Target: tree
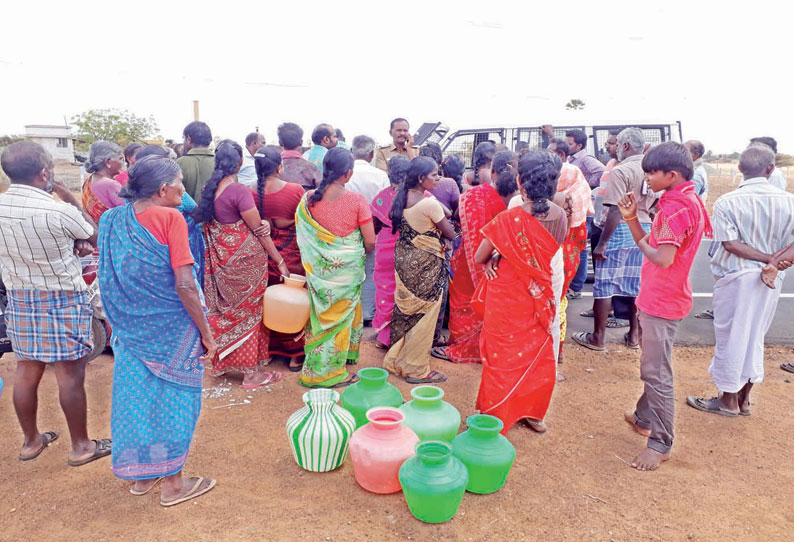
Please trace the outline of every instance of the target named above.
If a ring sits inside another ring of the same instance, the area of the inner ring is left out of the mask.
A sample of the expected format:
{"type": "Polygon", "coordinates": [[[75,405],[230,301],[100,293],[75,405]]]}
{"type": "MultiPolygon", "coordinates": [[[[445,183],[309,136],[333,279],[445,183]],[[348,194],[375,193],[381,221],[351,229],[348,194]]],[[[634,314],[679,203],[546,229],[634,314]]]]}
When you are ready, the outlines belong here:
{"type": "Polygon", "coordinates": [[[71,122],[78,130],[76,137],[79,146],[86,146],[98,140],[111,141],[123,146],[133,141],[138,141],[160,137],[159,128],[153,116],[145,117],[138,116],[126,110],[116,109],[93,109],[74,116],[71,122]]]}
{"type": "Polygon", "coordinates": [[[15,135],[12,134],[0,136],[0,148],[2,148],[16,142],[23,141],[25,140],[25,137],[21,135],[15,135]]]}
{"type": "Polygon", "coordinates": [[[585,102],[580,99],[571,99],[565,106],[566,109],[571,110],[580,110],[584,109],[585,105],[586,105],[585,102]]]}

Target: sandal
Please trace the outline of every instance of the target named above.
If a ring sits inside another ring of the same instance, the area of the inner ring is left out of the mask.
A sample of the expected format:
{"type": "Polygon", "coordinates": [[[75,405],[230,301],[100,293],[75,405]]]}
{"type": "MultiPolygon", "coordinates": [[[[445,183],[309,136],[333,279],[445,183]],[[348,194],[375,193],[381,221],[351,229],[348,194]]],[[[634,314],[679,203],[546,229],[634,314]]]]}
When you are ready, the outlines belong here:
{"type": "Polygon", "coordinates": [[[328,388],[338,388],[345,387],[351,384],[358,382],[359,378],[357,373],[352,373],[347,379],[331,386],[328,386],[328,388]]]}
{"type": "Polygon", "coordinates": [[[623,339],[624,345],[629,349],[634,350],[638,350],[640,349],[640,345],[639,343],[633,344],[630,343],[629,340],[630,333],[628,332],[624,334],[623,339]]]}
{"type": "Polygon", "coordinates": [[[712,413],[728,417],[736,417],[738,413],[725,410],[719,407],[719,398],[716,397],[708,399],[704,398],[699,398],[692,396],[687,396],[686,401],[688,405],[702,412],[712,413]]]}
{"type": "Polygon", "coordinates": [[[607,321],[606,327],[611,329],[624,328],[629,327],[630,325],[629,321],[624,319],[620,319],[613,317],[609,317],[607,321]]]}
{"type": "Polygon", "coordinates": [[[173,506],[187,501],[200,496],[208,492],[216,486],[216,480],[210,478],[209,484],[203,489],[199,489],[205,480],[203,477],[196,477],[191,479],[196,479],[196,482],[189,492],[183,496],[170,501],[164,501],[161,497],[160,503],[162,506],[167,507],[173,506]]]}
{"type": "Polygon", "coordinates": [[[780,369],[782,369],[782,370],[790,373],[794,373],[794,364],[790,363],[784,363],[780,365],[780,369]]]}
{"type": "Polygon", "coordinates": [[[596,351],[606,351],[606,347],[602,345],[601,346],[590,343],[590,338],[593,334],[586,332],[578,332],[571,335],[572,340],[581,346],[596,351]]]}
{"type": "Polygon", "coordinates": [[[569,289],[567,293],[566,292],[566,297],[570,300],[574,300],[582,298],[582,294],[579,290],[579,292],[575,291],[569,289]]]}
{"type": "Polygon", "coordinates": [[[289,358],[288,363],[287,361],[288,370],[291,372],[300,372],[302,369],[303,365],[303,361],[301,361],[296,365],[292,365],[292,360],[294,359],[298,359],[301,357],[305,357],[303,356],[297,356],[294,358],[289,358]]]}
{"type": "Polygon", "coordinates": [[[713,310],[712,309],[708,309],[694,315],[695,318],[700,319],[709,319],[713,320],[714,318],[713,310]]]}
{"type": "Polygon", "coordinates": [[[581,318],[582,317],[589,318],[594,318],[594,311],[593,309],[589,309],[580,313],[581,318]]]}
{"type": "Polygon", "coordinates": [[[433,347],[431,350],[431,356],[440,359],[447,361],[451,361],[449,357],[447,356],[445,347],[433,347]]]}
{"type": "Polygon", "coordinates": [[[277,382],[281,379],[281,373],[277,371],[267,372],[265,374],[266,376],[264,380],[258,384],[252,385],[241,385],[242,389],[249,390],[256,389],[263,386],[267,386],[273,384],[277,382]]]}
{"type": "Polygon", "coordinates": [[[37,451],[30,455],[26,456],[21,455],[17,458],[21,461],[28,461],[36,458],[53,442],[58,439],[59,436],[57,432],[53,431],[47,431],[42,434],[43,442],[41,447],[37,451]]]}
{"type": "Polygon", "coordinates": [[[164,480],[164,477],[160,477],[156,478],[154,482],[149,488],[144,491],[138,491],[134,490],[134,487],[130,487],[130,493],[135,496],[142,496],[148,494],[157,484],[163,480],[164,480]]]}
{"type": "Polygon", "coordinates": [[[375,340],[375,345],[378,349],[386,351],[390,348],[386,345],[382,343],[379,340],[375,340]]]}
{"type": "Polygon", "coordinates": [[[87,458],[75,461],[73,460],[68,460],[68,466],[77,467],[85,465],[96,460],[110,455],[112,451],[112,441],[109,437],[104,439],[92,439],[96,446],[93,454],[87,458]]]}
{"type": "Polygon", "coordinates": [[[432,370],[426,377],[422,378],[405,377],[405,382],[412,384],[429,384],[442,383],[447,381],[447,376],[442,373],[432,370]]]}

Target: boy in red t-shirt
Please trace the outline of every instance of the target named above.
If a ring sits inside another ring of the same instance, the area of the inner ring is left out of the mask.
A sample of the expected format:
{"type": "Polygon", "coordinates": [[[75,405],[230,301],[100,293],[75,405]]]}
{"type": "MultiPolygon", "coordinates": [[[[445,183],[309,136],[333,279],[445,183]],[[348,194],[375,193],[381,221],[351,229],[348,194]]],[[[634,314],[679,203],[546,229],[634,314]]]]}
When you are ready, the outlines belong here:
{"type": "Polygon", "coordinates": [[[634,458],[630,465],[639,470],[654,470],[669,458],[673,440],[674,402],[674,389],[671,356],[674,339],[679,321],[688,315],[692,307],[692,293],[689,272],[704,233],[711,237],[711,225],[707,214],[691,180],[693,173],[693,164],[690,154],[681,143],[665,142],[651,149],[643,158],[642,166],[651,190],[655,192],[665,191],[658,202],[658,211],[654,219],[650,234],[646,234],[637,219],[637,204],[633,191],[626,194],[618,203],[618,207],[644,257],[643,261],[639,294],[636,301],[641,335],[641,378],[644,384],[644,391],[638,401],[634,412],[626,412],[625,419],[639,433],[648,437],[647,447],[634,458]]]}

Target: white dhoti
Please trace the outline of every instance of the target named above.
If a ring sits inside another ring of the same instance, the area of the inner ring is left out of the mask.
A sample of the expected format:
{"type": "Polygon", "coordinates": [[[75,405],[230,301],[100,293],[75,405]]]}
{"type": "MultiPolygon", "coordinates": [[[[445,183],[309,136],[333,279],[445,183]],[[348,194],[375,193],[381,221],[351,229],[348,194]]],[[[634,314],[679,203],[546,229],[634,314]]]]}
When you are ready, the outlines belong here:
{"type": "Polygon", "coordinates": [[[782,286],[783,279],[780,272],[775,284],[777,289],[771,289],[764,285],[760,278],[760,269],[742,271],[727,275],[716,282],[713,294],[714,327],[716,342],[714,352],[709,371],[717,388],[724,393],[736,393],[748,382],[755,384],[763,381],[764,371],[764,338],[773,320],[782,286]]]}
{"type": "Polygon", "coordinates": [[[560,312],[561,308],[560,304],[560,300],[562,296],[562,290],[564,283],[564,264],[562,248],[560,248],[555,254],[551,261],[552,277],[552,288],[557,305],[557,310],[555,314],[555,318],[552,324],[552,332],[554,349],[555,365],[558,361],[559,355],[560,333],[560,312]]]}

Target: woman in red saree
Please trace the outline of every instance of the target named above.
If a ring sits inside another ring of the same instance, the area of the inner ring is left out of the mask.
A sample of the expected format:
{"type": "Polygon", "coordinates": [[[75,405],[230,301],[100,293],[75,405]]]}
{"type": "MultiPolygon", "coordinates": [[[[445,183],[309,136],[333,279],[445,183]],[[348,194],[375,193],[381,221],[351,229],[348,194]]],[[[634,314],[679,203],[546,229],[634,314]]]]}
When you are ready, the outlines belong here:
{"type": "MultiPolygon", "coordinates": [[[[478,175],[478,181],[486,181],[467,190],[461,195],[458,209],[461,228],[461,243],[452,256],[451,264],[453,277],[449,287],[449,339],[447,347],[435,347],[432,351],[432,356],[458,363],[481,363],[479,344],[480,331],[482,327],[482,317],[471,308],[471,300],[477,286],[484,278],[484,265],[474,262],[474,255],[483,238],[481,229],[498,214],[507,209],[507,204],[499,195],[496,189],[491,183],[490,170],[493,153],[490,154],[488,178],[478,175]]],[[[484,143],[476,148],[481,149],[484,143]]]]}
{"type": "Polygon", "coordinates": [[[548,408],[556,379],[553,328],[558,302],[552,287],[552,261],[567,233],[567,219],[563,210],[549,201],[554,195],[561,165],[560,159],[550,153],[530,152],[523,156],[519,164],[519,175],[524,203],[497,216],[483,228],[484,238],[475,255],[475,261],[481,264],[488,263],[487,279],[481,282],[475,295],[474,306],[485,315],[480,340],[483,370],[476,406],[482,413],[496,416],[504,422],[503,434],[518,420],[527,419],[536,431],[546,431],[543,421],[548,408]],[[489,262],[495,250],[499,255],[498,264],[489,262]]]}
{"type": "Polygon", "coordinates": [[[281,273],[285,275],[290,274],[286,263],[276,249],[270,236],[270,225],[262,222],[250,189],[236,182],[236,176],[242,163],[242,147],[233,141],[223,140],[218,145],[215,157],[215,170],[203,188],[201,202],[194,212],[196,222],[202,224],[206,249],[204,291],[208,311],[207,315],[218,349],[212,360],[212,372],[216,377],[231,372],[243,374],[242,388],[253,389],[280,380],[280,373],[265,371],[270,359],[268,353],[269,332],[264,326],[262,320],[263,298],[267,283],[268,255],[275,260],[281,273]]]}
{"type": "MultiPolygon", "coordinates": [[[[283,258],[290,274],[305,275],[297,242],[295,219],[295,213],[305,191],[301,185],[284,181],[279,177],[283,171],[281,154],[277,147],[265,146],[258,149],[254,157],[257,178],[256,191],[256,203],[261,217],[270,223],[271,238],[276,248],[283,258]]],[[[289,371],[296,372],[301,371],[304,355],[304,331],[288,334],[270,330],[269,355],[289,359],[289,371]]],[[[268,271],[267,286],[281,283],[282,275],[276,262],[271,258],[268,263],[268,271]]]]}

